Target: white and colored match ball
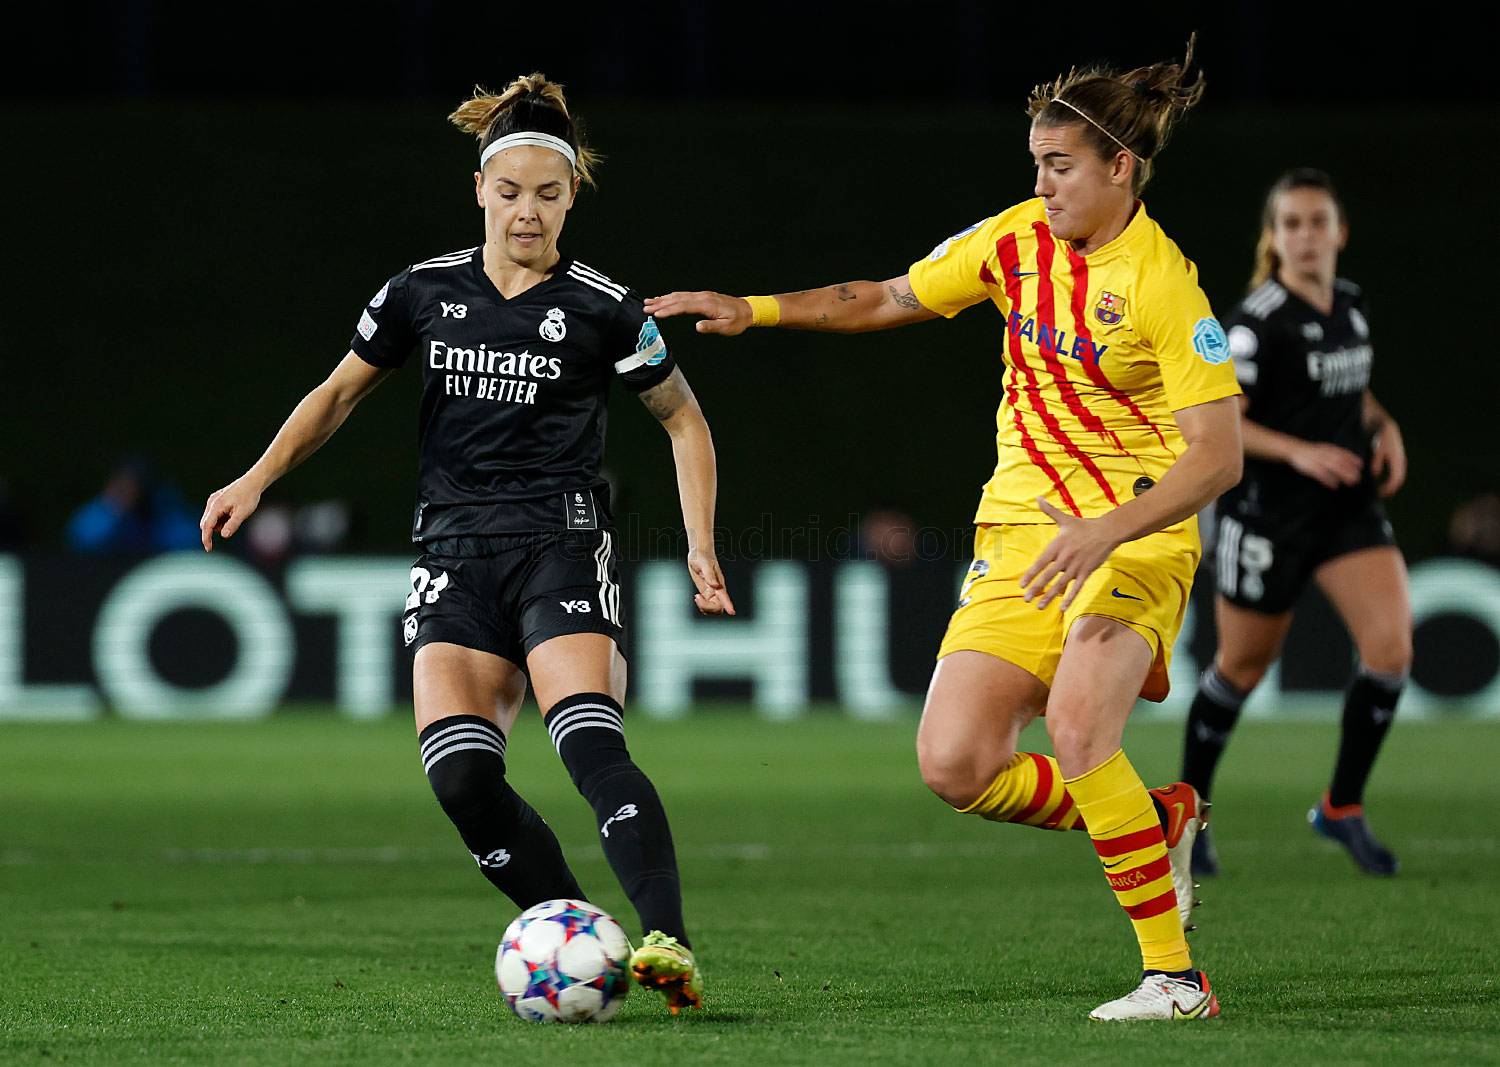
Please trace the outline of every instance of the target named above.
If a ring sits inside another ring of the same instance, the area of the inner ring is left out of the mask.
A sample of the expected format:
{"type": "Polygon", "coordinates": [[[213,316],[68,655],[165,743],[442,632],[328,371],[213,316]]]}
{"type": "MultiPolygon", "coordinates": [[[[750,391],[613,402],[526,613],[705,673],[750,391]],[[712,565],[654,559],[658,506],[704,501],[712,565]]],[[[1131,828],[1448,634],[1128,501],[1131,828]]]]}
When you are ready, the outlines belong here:
{"type": "Polygon", "coordinates": [[[539,1022],[605,1022],[619,1010],[629,989],[628,962],[632,947],[621,926],[606,912],[584,901],[563,899],[544,902],[526,910],[507,927],[496,953],[496,977],[502,995],[519,1018],[539,1022]]]}

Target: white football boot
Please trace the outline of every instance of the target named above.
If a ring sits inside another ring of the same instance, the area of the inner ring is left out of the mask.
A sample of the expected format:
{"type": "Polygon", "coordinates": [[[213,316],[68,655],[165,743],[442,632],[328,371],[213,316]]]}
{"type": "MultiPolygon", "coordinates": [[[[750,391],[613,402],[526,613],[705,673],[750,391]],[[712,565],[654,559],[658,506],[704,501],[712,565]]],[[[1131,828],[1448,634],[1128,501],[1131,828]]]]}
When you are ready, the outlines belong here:
{"type": "Polygon", "coordinates": [[[1175,1021],[1213,1018],[1220,1013],[1219,1003],[1205,974],[1198,970],[1199,984],[1161,974],[1145,975],[1137,988],[1125,996],[1099,1006],[1090,1013],[1090,1019],[1098,1021],[1125,1021],[1148,1020],[1175,1021]]]}
{"type": "Polygon", "coordinates": [[[1167,814],[1167,825],[1164,830],[1172,880],[1184,932],[1196,929],[1192,919],[1193,910],[1198,903],[1195,892],[1197,888],[1192,872],[1193,845],[1199,833],[1208,823],[1210,804],[1202,800],[1195,788],[1183,781],[1149,791],[1167,814]]]}

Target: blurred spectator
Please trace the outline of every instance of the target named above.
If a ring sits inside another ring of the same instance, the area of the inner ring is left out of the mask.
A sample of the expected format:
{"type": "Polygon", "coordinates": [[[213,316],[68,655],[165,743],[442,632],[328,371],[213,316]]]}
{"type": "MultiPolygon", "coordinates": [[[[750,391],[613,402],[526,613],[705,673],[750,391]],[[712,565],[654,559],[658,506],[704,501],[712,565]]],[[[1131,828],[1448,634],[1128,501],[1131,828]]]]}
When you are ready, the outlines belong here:
{"type": "Polygon", "coordinates": [[[1458,507],[1452,515],[1449,526],[1449,541],[1451,550],[1459,555],[1483,561],[1495,565],[1500,565],[1500,495],[1492,492],[1474,497],[1458,507]]]}
{"type": "Polygon", "coordinates": [[[886,564],[903,565],[909,564],[915,557],[916,522],[912,517],[902,512],[888,509],[868,512],[861,521],[859,531],[859,557],[878,561],[886,564]]]}
{"type": "Polygon", "coordinates": [[[316,503],[295,509],[286,503],[263,504],[247,523],[242,535],[246,549],[253,558],[264,564],[280,563],[295,553],[331,553],[343,547],[353,526],[350,510],[346,502],[334,500],[316,503]]]}
{"type": "Polygon", "coordinates": [[[196,516],[188,510],[179,491],[159,477],[148,461],[140,457],[131,457],[122,462],[113,472],[100,495],[84,505],[74,514],[67,527],[68,544],[76,551],[101,554],[116,553],[145,553],[186,549],[200,545],[196,516]]]}
{"type": "Polygon", "coordinates": [[[257,561],[268,564],[281,562],[292,554],[294,517],[292,508],[286,503],[262,503],[248,521],[240,535],[244,549],[257,561]]]}
{"type": "Polygon", "coordinates": [[[7,481],[0,476],[0,551],[12,551],[23,547],[26,539],[26,525],[24,517],[15,502],[13,494],[7,481]]]}

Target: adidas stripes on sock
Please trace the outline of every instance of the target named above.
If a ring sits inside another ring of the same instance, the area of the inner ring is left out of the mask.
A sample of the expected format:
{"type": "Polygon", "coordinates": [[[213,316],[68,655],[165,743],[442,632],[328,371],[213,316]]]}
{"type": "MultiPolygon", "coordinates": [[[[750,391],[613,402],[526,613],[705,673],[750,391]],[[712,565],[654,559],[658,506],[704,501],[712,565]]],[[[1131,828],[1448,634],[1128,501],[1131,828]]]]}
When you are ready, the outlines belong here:
{"type": "Polygon", "coordinates": [[[505,737],[491,721],[477,715],[456,715],[437,720],[419,732],[422,765],[439,802],[487,879],[523,909],[549,899],[585,897],[564,858],[554,833],[536,811],[505,781],[505,737]]]}
{"type": "Polygon", "coordinates": [[[594,810],[605,855],[627,896],[636,908],[644,931],[659,930],[688,946],[682,914],[681,891],[674,847],[665,811],[651,780],[633,763],[625,743],[622,707],[605,693],[579,693],[559,701],[544,715],[546,727],[576,787],[594,810]]]}

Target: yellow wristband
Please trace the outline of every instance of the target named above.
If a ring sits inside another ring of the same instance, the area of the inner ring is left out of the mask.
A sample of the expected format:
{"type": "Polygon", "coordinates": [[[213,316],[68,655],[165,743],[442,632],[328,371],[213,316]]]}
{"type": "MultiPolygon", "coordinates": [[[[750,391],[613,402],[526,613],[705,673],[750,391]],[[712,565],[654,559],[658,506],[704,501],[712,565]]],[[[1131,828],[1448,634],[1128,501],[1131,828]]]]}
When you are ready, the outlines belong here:
{"type": "Polygon", "coordinates": [[[774,327],[779,323],[781,316],[781,311],[779,303],[775,297],[765,296],[750,296],[744,298],[750,305],[752,312],[752,319],[751,326],[756,327],[774,327]]]}

